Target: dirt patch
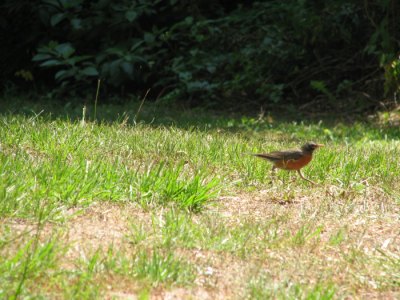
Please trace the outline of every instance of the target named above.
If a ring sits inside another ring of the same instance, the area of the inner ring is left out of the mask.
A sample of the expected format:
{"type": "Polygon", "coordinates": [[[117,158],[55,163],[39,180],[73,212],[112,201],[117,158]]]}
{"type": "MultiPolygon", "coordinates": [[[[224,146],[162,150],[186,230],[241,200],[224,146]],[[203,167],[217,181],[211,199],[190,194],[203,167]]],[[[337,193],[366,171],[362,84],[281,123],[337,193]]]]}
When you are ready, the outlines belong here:
{"type": "Polygon", "coordinates": [[[323,227],[321,238],[327,240],[340,229],[345,228],[349,237],[359,239],[362,244],[369,247],[383,247],[396,251],[400,251],[400,227],[399,223],[400,207],[387,195],[381,190],[371,188],[357,194],[351,191],[338,188],[334,186],[320,187],[319,190],[305,191],[294,187],[292,191],[289,187],[289,193],[280,193],[273,190],[263,190],[255,192],[221,197],[218,201],[218,205],[213,208],[212,212],[217,214],[233,225],[241,222],[245,219],[257,222],[274,218],[284,220],[284,229],[295,232],[301,226],[308,223],[319,224],[323,227]]]}
{"type": "Polygon", "coordinates": [[[85,210],[83,214],[70,220],[67,224],[67,241],[75,245],[76,251],[99,249],[105,250],[110,246],[121,247],[126,241],[126,235],[129,231],[130,224],[130,220],[135,220],[142,223],[147,223],[151,221],[149,215],[136,205],[127,204],[123,205],[110,204],[106,203],[101,203],[92,206],[85,210]]]}
{"type": "MultiPolygon", "coordinates": [[[[281,236],[280,244],[266,245],[253,257],[242,258],[226,251],[211,251],[203,249],[179,248],[174,251],[177,256],[188,260],[195,266],[197,276],[193,286],[188,287],[152,288],[150,299],[236,299],[244,295],[249,279],[256,277],[261,273],[266,274],[270,279],[271,284],[278,286],[283,282],[297,282],[306,286],[315,284],[319,281],[334,282],[343,294],[364,295],[371,297],[391,297],[399,294],[398,289],[383,291],[375,288],[376,280],[387,280],[391,277],[386,274],[368,278],[376,270],[373,264],[383,258],[378,251],[400,255],[400,246],[399,206],[380,190],[367,188],[360,193],[331,186],[306,190],[295,186],[279,189],[273,188],[219,198],[216,204],[203,214],[208,217],[217,219],[228,227],[241,224],[244,220],[257,223],[272,219],[281,219],[277,234],[281,236]],[[321,227],[318,236],[313,236],[314,227],[304,241],[291,240],[308,223],[315,227],[321,227]],[[359,262],[357,255],[364,257],[369,260],[359,262]]],[[[41,229],[41,238],[45,239],[56,232],[61,240],[69,246],[62,267],[68,269],[74,268],[73,262],[77,259],[88,255],[99,249],[105,251],[110,247],[120,250],[128,250],[137,246],[129,240],[129,235],[132,231],[132,224],[141,225],[151,229],[154,213],[147,212],[135,204],[126,203],[122,204],[98,203],[82,210],[70,210],[71,218],[64,224],[46,223],[41,229]]],[[[133,279],[126,282],[120,278],[110,278],[106,275],[98,281],[105,282],[105,299],[136,299],[140,290],[133,279]]],[[[16,235],[34,235],[38,225],[22,219],[4,219],[1,224],[3,229],[8,226],[16,235]]],[[[201,222],[202,215],[196,215],[196,221],[201,222]]]]}
{"type": "Polygon", "coordinates": [[[71,216],[67,222],[63,223],[54,223],[48,222],[40,226],[35,222],[26,219],[8,218],[2,220],[2,225],[11,227],[15,234],[26,234],[30,235],[35,234],[38,229],[42,237],[47,237],[56,231],[62,231],[66,243],[71,243],[93,249],[102,248],[109,245],[120,245],[122,242],[129,227],[129,220],[135,220],[147,223],[151,221],[150,215],[134,204],[126,204],[122,205],[106,203],[96,203],[85,209],[70,209],[65,213],[71,216]]]}

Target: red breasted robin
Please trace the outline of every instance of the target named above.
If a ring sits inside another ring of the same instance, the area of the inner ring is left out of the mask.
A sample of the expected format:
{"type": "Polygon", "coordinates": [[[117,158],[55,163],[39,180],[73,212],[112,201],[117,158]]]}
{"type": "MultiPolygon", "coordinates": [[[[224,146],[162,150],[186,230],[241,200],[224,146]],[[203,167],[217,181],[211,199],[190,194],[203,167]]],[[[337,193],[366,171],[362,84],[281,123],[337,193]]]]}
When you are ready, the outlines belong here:
{"type": "Polygon", "coordinates": [[[299,174],[301,178],[313,184],[315,184],[314,182],[304,177],[300,169],[307,165],[312,159],[312,155],[314,150],[325,145],[312,142],[308,142],[302,146],[300,150],[295,150],[277,151],[265,154],[252,154],[258,157],[266,159],[273,163],[272,171],[277,168],[287,170],[296,170],[299,174]]]}

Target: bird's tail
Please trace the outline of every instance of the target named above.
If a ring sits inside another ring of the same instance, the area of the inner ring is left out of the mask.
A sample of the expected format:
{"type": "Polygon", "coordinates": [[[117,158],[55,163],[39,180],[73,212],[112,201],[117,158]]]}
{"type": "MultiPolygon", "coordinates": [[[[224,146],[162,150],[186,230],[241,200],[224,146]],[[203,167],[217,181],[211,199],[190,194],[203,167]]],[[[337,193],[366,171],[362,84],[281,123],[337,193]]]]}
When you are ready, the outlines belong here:
{"type": "Polygon", "coordinates": [[[247,153],[250,155],[265,159],[269,160],[270,161],[276,161],[277,159],[278,158],[272,155],[259,153],[247,153]]]}

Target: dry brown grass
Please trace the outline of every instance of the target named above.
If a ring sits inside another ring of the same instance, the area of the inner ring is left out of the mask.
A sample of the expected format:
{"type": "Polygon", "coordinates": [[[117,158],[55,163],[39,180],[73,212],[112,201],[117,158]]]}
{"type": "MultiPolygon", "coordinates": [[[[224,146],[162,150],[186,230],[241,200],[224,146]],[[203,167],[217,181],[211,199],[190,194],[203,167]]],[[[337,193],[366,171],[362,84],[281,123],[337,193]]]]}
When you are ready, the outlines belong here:
{"type": "MultiPolygon", "coordinates": [[[[262,273],[271,280],[270,284],[278,284],[284,282],[293,282],[306,286],[311,286],[321,282],[328,282],[334,284],[337,296],[364,299],[394,299],[400,296],[400,282],[398,277],[393,278],[391,273],[394,267],[389,264],[388,257],[392,256],[397,260],[400,256],[400,208],[383,191],[369,188],[362,194],[356,194],[333,187],[318,187],[307,191],[293,185],[282,191],[272,188],[251,193],[240,193],[234,196],[225,196],[218,199],[217,203],[204,213],[191,217],[200,226],[208,226],[203,221],[210,218],[217,220],[216,222],[229,228],[234,228],[244,223],[258,225],[269,220],[279,220],[279,227],[275,233],[278,237],[270,244],[260,245],[254,249],[254,253],[243,255],[229,251],[220,251],[207,248],[177,246],[174,251],[178,257],[183,257],[192,263],[196,268],[197,277],[193,285],[185,287],[156,287],[151,290],[151,299],[239,299],[245,296],[249,279],[257,277],[262,273]],[[304,240],[297,241],[293,238],[305,227],[309,225],[310,233],[304,240]],[[334,241],[337,234],[342,234],[341,240],[334,241]],[[311,235],[316,228],[321,228],[317,234],[311,235]]],[[[111,247],[122,253],[132,251],[139,246],[130,242],[129,236],[132,231],[132,223],[149,231],[149,238],[154,238],[151,232],[153,215],[135,205],[98,203],[79,212],[71,211],[71,218],[64,224],[46,224],[42,230],[42,239],[56,232],[62,243],[70,247],[60,262],[64,269],[75,269],[77,260],[87,257],[99,249],[105,252],[111,247]]],[[[95,278],[103,287],[103,296],[108,299],[135,299],[142,285],[130,278],[100,272],[95,278]]],[[[34,234],[36,225],[23,220],[4,219],[1,226],[10,226],[16,235],[25,232],[28,236],[34,234]]],[[[161,212],[155,216],[162,217],[161,212]]]]}

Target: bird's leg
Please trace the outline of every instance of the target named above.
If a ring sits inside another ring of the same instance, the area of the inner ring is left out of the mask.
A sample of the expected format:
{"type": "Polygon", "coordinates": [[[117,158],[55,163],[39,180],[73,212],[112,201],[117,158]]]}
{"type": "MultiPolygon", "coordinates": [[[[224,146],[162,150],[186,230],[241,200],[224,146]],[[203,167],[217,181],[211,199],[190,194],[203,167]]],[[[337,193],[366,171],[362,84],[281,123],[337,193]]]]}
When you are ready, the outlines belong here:
{"type": "Polygon", "coordinates": [[[272,184],[276,176],[276,168],[273,164],[271,171],[272,175],[271,174],[271,179],[270,184],[272,184]]]}
{"type": "Polygon", "coordinates": [[[315,185],[318,185],[316,183],[304,177],[300,169],[298,170],[297,170],[301,178],[315,185]]]}

